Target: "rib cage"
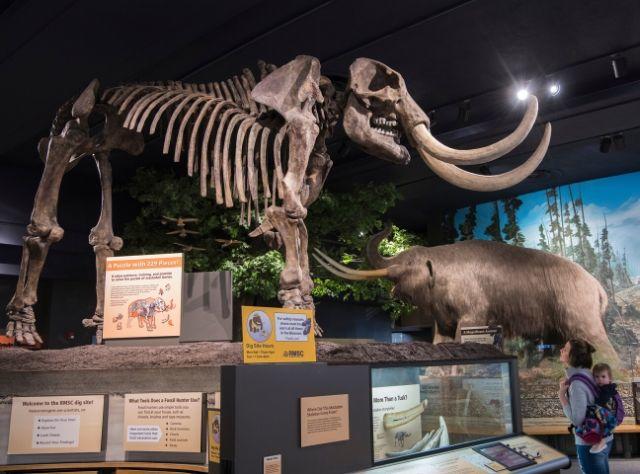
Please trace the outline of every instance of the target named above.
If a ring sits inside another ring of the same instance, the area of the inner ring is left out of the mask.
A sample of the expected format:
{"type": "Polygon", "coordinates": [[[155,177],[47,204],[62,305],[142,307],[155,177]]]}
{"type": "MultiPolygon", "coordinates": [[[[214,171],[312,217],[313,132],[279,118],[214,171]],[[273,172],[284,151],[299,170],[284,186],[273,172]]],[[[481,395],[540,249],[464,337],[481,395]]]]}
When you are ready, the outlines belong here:
{"type": "MultiPolygon", "coordinates": [[[[262,211],[282,197],[282,180],[286,171],[288,144],[285,125],[275,126],[274,121],[260,120],[270,110],[265,105],[255,102],[250,96],[256,81],[250,69],[244,69],[241,75],[223,81],[204,84],[183,83],[178,81],[132,84],[105,89],[100,100],[114,106],[124,118],[123,127],[143,133],[155,134],[162,122],[164,131],[163,154],[172,153],[176,163],[186,154],[187,175],[199,174],[201,196],[207,196],[209,187],[214,190],[216,204],[232,207],[239,202],[241,206],[240,224],[250,226],[253,218],[261,223],[262,211]]],[[[313,112],[321,129],[330,126],[329,115],[324,104],[315,104],[313,112]]],[[[261,80],[276,66],[260,64],[261,80]]]]}

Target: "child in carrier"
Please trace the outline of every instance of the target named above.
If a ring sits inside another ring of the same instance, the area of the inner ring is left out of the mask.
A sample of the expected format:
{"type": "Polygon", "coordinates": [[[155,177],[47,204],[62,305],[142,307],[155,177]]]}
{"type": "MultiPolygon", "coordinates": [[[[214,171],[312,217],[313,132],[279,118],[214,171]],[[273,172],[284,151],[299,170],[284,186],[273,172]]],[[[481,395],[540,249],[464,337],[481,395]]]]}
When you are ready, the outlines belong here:
{"type": "Polygon", "coordinates": [[[595,383],[589,378],[581,374],[572,376],[569,382],[579,380],[586,385],[594,396],[594,404],[587,406],[587,411],[583,424],[578,427],[571,426],[575,429],[575,434],[588,443],[592,445],[590,452],[594,454],[601,452],[606,448],[607,444],[606,438],[610,436],[617,425],[624,420],[624,410],[621,398],[616,388],[616,384],[612,382],[612,374],[610,366],[600,362],[594,366],[592,370],[595,383]]]}
{"type": "Polygon", "coordinates": [[[610,435],[618,424],[622,422],[624,414],[621,398],[617,391],[616,384],[612,382],[612,374],[610,366],[603,363],[599,363],[594,366],[592,370],[595,381],[599,388],[599,394],[595,400],[596,406],[604,408],[606,410],[600,410],[600,415],[602,419],[603,428],[602,439],[592,446],[590,450],[591,453],[598,453],[602,451],[606,448],[606,443],[605,438],[610,435]],[[618,416],[620,411],[621,416],[618,416]]]}

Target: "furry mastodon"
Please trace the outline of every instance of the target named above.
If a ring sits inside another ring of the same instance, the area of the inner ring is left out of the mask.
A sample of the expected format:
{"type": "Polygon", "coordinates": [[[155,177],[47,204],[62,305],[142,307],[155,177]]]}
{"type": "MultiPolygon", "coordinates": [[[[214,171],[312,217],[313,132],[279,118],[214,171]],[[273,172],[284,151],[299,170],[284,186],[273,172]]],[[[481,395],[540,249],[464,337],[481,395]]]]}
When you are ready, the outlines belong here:
{"type": "Polygon", "coordinates": [[[386,278],[394,282],[393,296],[409,302],[435,318],[434,343],[453,338],[460,341],[460,328],[470,326],[501,325],[507,337],[520,336],[533,339],[541,337],[580,338],[588,341],[611,357],[618,359],[606,333],[603,321],[608,302],[607,295],[601,284],[581,266],[565,258],[546,252],[492,241],[470,240],[432,247],[414,246],[393,257],[385,258],[378,251],[378,244],[391,233],[389,227],[370,239],[366,248],[367,261],[375,268],[371,270],[354,270],[337,262],[317,249],[314,258],[330,272],[345,279],[358,280],[386,278]]]}

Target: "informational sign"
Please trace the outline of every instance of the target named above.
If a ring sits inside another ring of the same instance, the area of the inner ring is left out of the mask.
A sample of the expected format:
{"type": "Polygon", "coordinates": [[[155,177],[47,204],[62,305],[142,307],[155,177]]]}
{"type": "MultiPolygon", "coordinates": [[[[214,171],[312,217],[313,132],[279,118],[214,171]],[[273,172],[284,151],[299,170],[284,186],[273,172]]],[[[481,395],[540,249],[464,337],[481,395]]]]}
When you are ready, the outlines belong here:
{"type": "Polygon", "coordinates": [[[263,458],[263,474],[282,474],[282,456],[279,454],[267,456],[263,458]]]}
{"type": "Polygon", "coordinates": [[[220,410],[208,410],[208,429],[209,451],[209,462],[219,464],[220,462],[220,414],[220,410]]]}
{"type": "Polygon", "coordinates": [[[102,439],[104,408],[104,395],[91,395],[87,396],[14,397],[12,402],[8,454],[42,454],[65,453],[89,453],[100,452],[102,448],[102,439]]]}
{"type": "Polygon", "coordinates": [[[349,398],[348,394],[342,394],[338,395],[334,395],[310,397],[301,397],[300,402],[301,428],[301,446],[304,447],[330,443],[348,440],[350,436],[349,427],[349,398]]]}
{"type": "Polygon", "coordinates": [[[415,384],[377,387],[372,387],[372,401],[374,456],[375,461],[387,458],[386,453],[402,451],[410,448],[423,437],[422,432],[421,415],[425,408],[420,399],[420,384],[415,384]]]}
{"type": "Polygon", "coordinates": [[[180,335],[183,262],[183,254],[160,254],[154,255],[115,257],[107,258],[105,284],[104,339],[163,337],[176,337],[180,335]]]}
{"type": "Polygon", "coordinates": [[[503,332],[501,326],[477,326],[473,327],[461,327],[461,343],[471,342],[483,344],[489,344],[494,345],[498,350],[503,350],[503,332]]]}
{"type": "Polygon", "coordinates": [[[203,393],[152,393],[126,394],[124,398],[124,451],[201,452],[203,393]]]}
{"type": "Polygon", "coordinates": [[[316,362],[316,348],[314,334],[313,310],[242,306],[243,343],[243,355],[245,363],[301,362],[316,362]]]}

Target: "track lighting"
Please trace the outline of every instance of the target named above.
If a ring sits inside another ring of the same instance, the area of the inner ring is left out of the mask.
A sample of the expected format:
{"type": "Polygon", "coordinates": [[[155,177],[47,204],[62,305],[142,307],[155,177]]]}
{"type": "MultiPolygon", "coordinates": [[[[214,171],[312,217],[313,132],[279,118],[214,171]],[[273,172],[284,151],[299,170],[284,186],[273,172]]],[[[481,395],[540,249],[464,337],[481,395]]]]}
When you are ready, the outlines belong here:
{"type": "Polygon", "coordinates": [[[555,81],[551,81],[553,82],[550,82],[548,87],[548,91],[551,96],[557,96],[560,92],[560,86],[559,82],[555,81]]]}
{"type": "Polygon", "coordinates": [[[467,99],[462,102],[459,106],[458,112],[458,116],[457,120],[462,123],[466,123],[469,121],[470,117],[470,100],[467,99]]]}
{"type": "Polygon", "coordinates": [[[522,88],[518,90],[516,96],[518,100],[523,101],[527,99],[529,95],[529,91],[525,88],[522,88]]]}
{"type": "Polygon", "coordinates": [[[601,138],[600,147],[600,152],[603,153],[609,153],[611,149],[612,145],[612,138],[609,136],[605,136],[601,138]]]}
{"type": "Polygon", "coordinates": [[[626,145],[624,135],[621,133],[619,133],[613,136],[613,144],[615,149],[618,150],[622,150],[626,148],[626,145]]]}
{"type": "Polygon", "coordinates": [[[617,80],[627,75],[627,61],[625,57],[617,55],[613,55],[611,62],[614,76],[617,80]]]}

